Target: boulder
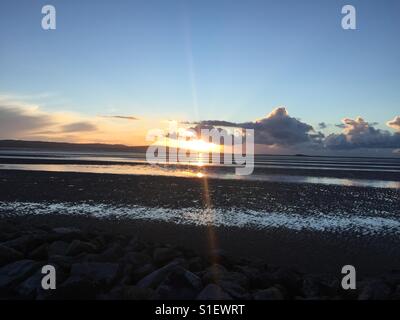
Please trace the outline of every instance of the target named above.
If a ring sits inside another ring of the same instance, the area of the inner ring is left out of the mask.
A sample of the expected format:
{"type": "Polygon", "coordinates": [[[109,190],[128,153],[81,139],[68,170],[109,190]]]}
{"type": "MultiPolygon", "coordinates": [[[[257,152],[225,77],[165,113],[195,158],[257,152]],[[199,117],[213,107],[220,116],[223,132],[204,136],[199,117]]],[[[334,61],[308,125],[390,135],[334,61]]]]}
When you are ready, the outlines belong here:
{"type": "Polygon", "coordinates": [[[236,261],[225,252],[224,250],[220,249],[215,249],[210,251],[207,257],[210,264],[219,264],[224,266],[225,267],[230,268],[234,265],[236,261]]]}
{"type": "Polygon", "coordinates": [[[146,288],[157,288],[164,279],[172,272],[178,269],[180,266],[179,262],[175,261],[174,261],[161,268],[154,271],[146,276],[137,283],[138,288],[139,287],[146,288]]]}
{"type": "Polygon", "coordinates": [[[302,285],[302,276],[297,272],[289,268],[282,267],[275,271],[276,272],[271,273],[271,279],[274,285],[275,284],[279,284],[288,289],[288,291],[294,294],[296,294],[301,291],[302,285]]]}
{"type": "Polygon", "coordinates": [[[245,275],[241,273],[237,272],[230,272],[226,270],[223,266],[216,264],[207,268],[202,278],[204,283],[213,283],[217,284],[222,287],[224,285],[231,287],[233,283],[243,288],[249,288],[249,281],[245,275]]]}
{"type": "Polygon", "coordinates": [[[88,254],[87,257],[87,261],[90,262],[118,262],[124,254],[124,249],[117,243],[115,244],[114,244],[108,248],[103,252],[99,254],[88,254]]]}
{"type": "Polygon", "coordinates": [[[145,265],[151,262],[151,260],[150,256],[144,253],[138,252],[129,252],[119,261],[122,263],[128,264],[132,266],[133,268],[137,268],[145,265]]]}
{"type": "Polygon", "coordinates": [[[226,268],[221,265],[218,264],[214,264],[212,265],[206,269],[203,275],[202,279],[204,283],[209,283],[214,282],[221,278],[227,272],[226,268]]]}
{"type": "Polygon", "coordinates": [[[231,280],[223,280],[218,282],[218,285],[222,288],[224,292],[228,293],[232,298],[242,300],[249,300],[251,297],[247,290],[237,283],[231,280]]]}
{"type": "Polygon", "coordinates": [[[390,298],[391,290],[391,289],[384,281],[377,279],[369,281],[364,285],[364,286],[358,298],[360,300],[385,300],[390,298]]]}
{"type": "Polygon", "coordinates": [[[55,241],[48,246],[48,256],[59,255],[63,256],[64,255],[65,255],[69,246],[69,243],[64,241],[55,241]]]}
{"type": "Polygon", "coordinates": [[[88,280],[89,281],[100,287],[108,288],[113,285],[119,275],[120,271],[119,265],[114,263],[98,263],[94,262],[92,263],[77,263],[72,265],[71,272],[71,276],[76,277],[76,279],[88,280]]]}
{"type": "Polygon", "coordinates": [[[154,290],[153,289],[137,287],[138,286],[121,286],[114,288],[105,298],[105,299],[110,300],[151,300],[156,298],[156,294],[154,290]]]}
{"type": "Polygon", "coordinates": [[[7,289],[19,283],[24,280],[35,272],[39,268],[39,264],[32,260],[20,260],[4,266],[0,270],[0,289],[7,289]]]}
{"type": "Polygon", "coordinates": [[[2,243],[2,245],[8,247],[8,248],[12,248],[23,253],[26,253],[30,251],[43,243],[46,239],[46,238],[42,236],[27,235],[23,235],[15,239],[7,241],[2,243]]]}
{"type": "Polygon", "coordinates": [[[0,245],[0,266],[3,266],[10,263],[15,261],[20,260],[23,258],[23,254],[20,252],[14,249],[7,247],[3,245],[0,245]]]}
{"type": "Polygon", "coordinates": [[[203,260],[199,257],[193,257],[188,260],[188,269],[193,272],[198,272],[204,269],[204,265],[203,260]]]}
{"type": "Polygon", "coordinates": [[[36,248],[29,254],[29,258],[35,260],[44,260],[48,259],[48,246],[50,246],[46,243],[43,244],[36,248]]]}
{"type": "Polygon", "coordinates": [[[86,252],[87,253],[92,253],[96,251],[97,247],[93,244],[92,243],[79,240],[74,240],[68,247],[66,251],[66,255],[71,256],[75,256],[82,253],[86,252]]]}
{"type": "Polygon", "coordinates": [[[303,295],[307,298],[315,298],[325,296],[334,296],[338,294],[339,284],[336,279],[329,279],[328,277],[312,275],[306,275],[303,280],[302,291],[303,295]]]}
{"type": "Polygon", "coordinates": [[[79,228],[69,227],[59,227],[57,228],[53,228],[52,231],[57,238],[61,240],[67,241],[71,241],[75,239],[83,237],[82,236],[82,232],[79,228]]]}
{"type": "Polygon", "coordinates": [[[196,299],[199,300],[232,300],[232,299],[229,294],[223,291],[220,287],[215,284],[208,284],[198,295],[196,299]]]}
{"type": "Polygon", "coordinates": [[[137,283],[138,281],[142,279],[156,270],[155,266],[153,264],[149,263],[144,265],[133,269],[130,273],[130,280],[134,282],[132,283],[137,283]]]}
{"type": "Polygon", "coordinates": [[[94,282],[89,279],[76,275],[72,275],[65,281],[55,290],[49,290],[39,295],[37,299],[40,300],[94,300],[99,292],[98,288],[94,282]]]}
{"type": "Polygon", "coordinates": [[[58,289],[59,284],[64,282],[66,278],[66,274],[61,271],[57,266],[53,266],[56,268],[56,289],[54,290],[53,289],[45,290],[42,287],[42,280],[45,275],[41,273],[41,267],[35,273],[20,284],[17,288],[17,292],[19,296],[25,299],[33,299],[51,295],[53,292],[58,289]]]}
{"type": "Polygon", "coordinates": [[[270,287],[270,288],[258,291],[253,294],[253,298],[256,300],[283,300],[284,298],[284,294],[276,287],[270,287]]]}
{"type": "Polygon", "coordinates": [[[202,289],[202,282],[200,278],[196,275],[189,271],[181,267],[168,274],[168,275],[160,285],[157,289],[157,292],[159,299],[174,300],[191,300],[195,298],[202,289]]]}
{"type": "Polygon", "coordinates": [[[182,254],[176,250],[172,248],[156,248],[154,251],[153,256],[153,260],[156,265],[161,266],[180,256],[182,256],[182,254]]]}

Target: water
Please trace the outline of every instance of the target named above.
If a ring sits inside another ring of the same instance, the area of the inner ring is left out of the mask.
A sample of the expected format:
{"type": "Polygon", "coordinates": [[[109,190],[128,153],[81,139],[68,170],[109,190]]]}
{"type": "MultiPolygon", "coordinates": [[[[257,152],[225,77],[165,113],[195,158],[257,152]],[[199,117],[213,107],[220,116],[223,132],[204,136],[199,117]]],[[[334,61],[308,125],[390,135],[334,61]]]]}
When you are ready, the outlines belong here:
{"type": "Polygon", "coordinates": [[[339,233],[350,232],[364,236],[379,235],[391,235],[398,236],[400,232],[400,221],[399,217],[371,216],[343,213],[315,213],[311,215],[306,215],[299,213],[266,212],[236,208],[226,209],[217,208],[211,209],[187,208],[182,209],[152,208],[131,205],[117,206],[111,204],[89,203],[46,203],[24,202],[0,202],[0,211],[3,215],[9,213],[13,215],[50,215],[55,214],[92,216],[100,218],[153,220],[185,225],[225,227],[236,227],[256,229],[288,229],[294,231],[300,231],[307,230],[319,232],[332,232],[339,233]]]}
{"type": "Polygon", "coordinates": [[[370,158],[287,156],[277,156],[257,155],[254,160],[255,173],[249,176],[239,176],[234,174],[235,165],[227,166],[209,166],[205,155],[200,155],[195,162],[182,165],[166,165],[160,166],[147,164],[144,153],[131,153],[111,152],[95,153],[31,151],[9,150],[0,150],[0,170],[20,170],[97,173],[118,174],[147,175],[168,176],[197,178],[240,179],[276,182],[326,184],[334,185],[400,189],[400,158],[370,158]],[[368,177],[359,178],[353,176],[360,172],[367,173],[368,177]],[[380,179],[379,174],[387,174],[390,178],[380,179]],[[308,174],[298,174],[299,170],[306,170],[308,174]],[[270,170],[281,170],[271,174],[270,170]],[[331,176],[333,171],[338,176],[331,176]],[[19,160],[28,163],[18,163],[19,160]]]}

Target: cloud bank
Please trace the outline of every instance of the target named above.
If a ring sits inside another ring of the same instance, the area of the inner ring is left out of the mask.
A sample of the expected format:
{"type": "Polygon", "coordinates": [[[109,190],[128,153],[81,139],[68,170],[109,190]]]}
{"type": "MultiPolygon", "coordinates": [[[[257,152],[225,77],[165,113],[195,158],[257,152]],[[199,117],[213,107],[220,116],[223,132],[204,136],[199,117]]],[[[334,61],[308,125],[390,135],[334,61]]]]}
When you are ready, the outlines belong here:
{"type": "Polygon", "coordinates": [[[78,113],[64,112],[50,112],[42,110],[38,105],[30,104],[8,96],[4,96],[0,95],[0,139],[44,140],[49,141],[116,143],[122,143],[130,145],[140,144],[145,139],[138,134],[136,126],[132,126],[131,121],[122,121],[125,120],[139,120],[135,117],[131,116],[124,116],[90,117],[78,113]]]}
{"type": "Polygon", "coordinates": [[[393,134],[388,131],[375,128],[376,123],[370,123],[361,118],[360,116],[355,119],[346,118],[342,120],[342,125],[343,131],[339,134],[330,134],[325,139],[325,146],[329,149],[336,149],[341,150],[363,148],[396,148],[400,147],[400,134],[398,133],[393,134]]]}
{"type": "MultiPolygon", "coordinates": [[[[280,147],[300,147],[317,150],[343,150],[370,149],[396,149],[400,148],[400,132],[394,133],[389,131],[376,128],[378,122],[368,122],[359,116],[355,119],[348,118],[344,118],[341,124],[336,124],[335,127],[343,129],[341,133],[332,133],[326,136],[321,132],[315,130],[313,126],[293,117],[291,117],[285,107],[280,107],[275,109],[265,117],[256,121],[241,123],[236,123],[219,120],[206,120],[197,123],[196,129],[218,127],[235,127],[255,130],[255,142],[262,145],[280,147]]],[[[386,125],[398,131],[400,131],[400,115],[391,120],[386,125]]],[[[322,130],[329,127],[325,122],[320,122],[317,127],[322,130]]]]}
{"type": "Polygon", "coordinates": [[[285,146],[291,146],[299,144],[304,144],[311,145],[320,144],[321,140],[324,136],[321,132],[316,132],[312,126],[297,119],[289,115],[285,107],[277,107],[265,117],[255,121],[240,123],[235,123],[217,120],[210,120],[202,121],[197,124],[203,127],[208,127],[212,126],[219,127],[234,127],[246,129],[255,129],[255,142],[259,144],[285,146]]]}
{"type": "MultiPolygon", "coordinates": [[[[228,130],[233,128],[254,129],[255,133],[255,143],[267,148],[281,151],[306,152],[310,150],[317,152],[329,151],[336,152],[340,150],[347,151],[361,149],[369,150],[386,149],[394,154],[399,154],[400,146],[400,115],[385,123],[389,127],[397,132],[377,128],[377,122],[369,122],[360,117],[355,119],[344,118],[341,124],[329,125],[324,121],[317,124],[318,130],[326,130],[331,127],[334,132],[327,135],[314,129],[312,125],[290,115],[285,107],[278,107],[262,118],[257,120],[238,123],[222,120],[206,120],[194,123],[184,121],[180,124],[191,125],[196,124],[191,128],[198,132],[205,128],[209,129],[228,130]],[[342,132],[335,132],[340,128],[342,132]]],[[[82,142],[121,143],[131,145],[144,144],[147,130],[152,129],[157,125],[153,118],[147,123],[133,116],[113,115],[90,117],[81,114],[61,112],[45,112],[39,106],[25,103],[0,96],[0,139],[13,139],[82,142]]]]}
{"type": "Polygon", "coordinates": [[[400,116],[396,116],[393,120],[387,122],[387,126],[388,126],[398,131],[400,131],[400,116]]]}

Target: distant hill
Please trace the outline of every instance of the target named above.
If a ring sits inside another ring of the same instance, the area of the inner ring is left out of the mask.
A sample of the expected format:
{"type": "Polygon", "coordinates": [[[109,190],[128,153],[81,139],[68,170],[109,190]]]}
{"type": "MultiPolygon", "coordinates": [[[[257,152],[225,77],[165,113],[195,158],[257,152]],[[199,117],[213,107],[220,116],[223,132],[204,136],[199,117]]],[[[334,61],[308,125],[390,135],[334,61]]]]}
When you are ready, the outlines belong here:
{"type": "Polygon", "coordinates": [[[120,144],[111,144],[89,143],[75,143],[55,142],[35,141],[13,140],[0,140],[0,150],[5,149],[38,150],[65,151],[73,151],[88,152],[93,151],[100,152],[98,151],[121,152],[144,152],[147,150],[147,146],[128,146],[120,144]]]}

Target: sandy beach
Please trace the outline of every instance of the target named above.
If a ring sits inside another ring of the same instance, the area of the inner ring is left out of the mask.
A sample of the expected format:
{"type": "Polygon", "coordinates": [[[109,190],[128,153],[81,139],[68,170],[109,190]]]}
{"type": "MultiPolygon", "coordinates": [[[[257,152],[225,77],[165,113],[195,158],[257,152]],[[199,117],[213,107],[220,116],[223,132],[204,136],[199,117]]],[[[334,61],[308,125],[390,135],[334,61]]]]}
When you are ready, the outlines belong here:
{"type": "Polygon", "coordinates": [[[338,273],[344,264],[356,264],[360,274],[374,275],[400,268],[400,245],[397,226],[384,225],[385,221],[396,221],[400,207],[399,190],[301,184],[269,183],[264,182],[141,176],[43,172],[0,171],[0,196],[2,221],[14,221],[19,224],[35,225],[48,224],[54,227],[59,226],[94,225],[124,233],[136,234],[145,240],[163,243],[180,244],[203,253],[210,250],[210,229],[215,246],[238,258],[261,259],[273,264],[294,267],[305,272],[321,272],[338,273]],[[132,218],[128,209],[121,215],[110,214],[100,218],[84,209],[67,209],[67,204],[83,204],[91,208],[97,204],[110,205],[111,211],[131,206],[145,208],[150,212],[158,210],[180,210],[170,219],[147,219],[144,215],[132,218]],[[292,213],[296,213],[296,224],[306,221],[303,228],[291,229],[289,219],[278,225],[259,225],[242,223],[239,227],[234,224],[239,221],[233,213],[251,209],[262,215],[263,220],[281,218],[292,213]],[[221,218],[221,223],[214,225],[209,220],[206,224],[196,223],[196,216],[190,220],[179,219],[185,210],[214,210],[221,218]],[[6,208],[9,203],[22,203],[24,209],[30,207],[25,203],[58,204],[64,204],[53,211],[39,214],[32,208],[30,213],[6,208]],[[366,225],[342,226],[347,215],[351,215],[366,225]],[[328,219],[339,222],[331,230],[328,219]]]}

